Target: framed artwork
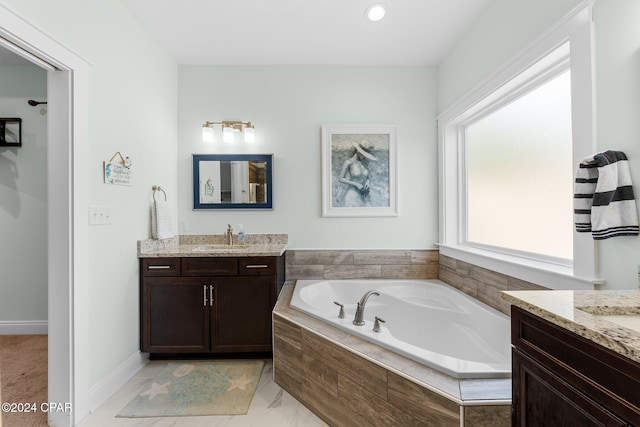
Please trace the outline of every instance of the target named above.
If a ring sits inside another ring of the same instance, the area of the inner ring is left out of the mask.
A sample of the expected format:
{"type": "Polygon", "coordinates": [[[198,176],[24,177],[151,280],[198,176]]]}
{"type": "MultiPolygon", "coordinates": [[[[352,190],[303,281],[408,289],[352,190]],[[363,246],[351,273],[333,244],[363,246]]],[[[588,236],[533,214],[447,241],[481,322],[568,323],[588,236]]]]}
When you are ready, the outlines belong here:
{"type": "Polygon", "coordinates": [[[397,155],[398,131],[396,126],[388,125],[328,125],[322,127],[322,217],[385,217],[398,215],[397,198],[397,155]]]}

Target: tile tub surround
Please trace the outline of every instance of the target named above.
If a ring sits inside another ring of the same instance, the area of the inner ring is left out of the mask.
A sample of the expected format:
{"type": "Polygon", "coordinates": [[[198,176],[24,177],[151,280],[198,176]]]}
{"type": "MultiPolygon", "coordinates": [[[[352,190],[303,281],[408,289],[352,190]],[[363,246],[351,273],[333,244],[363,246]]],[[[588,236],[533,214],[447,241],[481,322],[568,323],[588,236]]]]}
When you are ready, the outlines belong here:
{"type": "Polygon", "coordinates": [[[138,258],[171,257],[216,257],[227,256],[231,257],[254,256],[280,256],[286,251],[288,242],[288,234],[245,234],[244,244],[238,244],[234,234],[234,245],[227,248],[217,248],[212,251],[196,251],[198,247],[209,245],[225,245],[224,234],[207,234],[205,235],[182,235],[162,240],[151,239],[139,240],[137,244],[137,250],[138,258]],[[242,251],[237,249],[243,247],[242,251]]]}
{"type": "Polygon", "coordinates": [[[480,301],[510,316],[510,304],[504,300],[501,295],[502,291],[521,290],[546,290],[547,288],[513,277],[443,255],[439,255],[439,279],[480,301]]]}
{"type": "Polygon", "coordinates": [[[640,290],[618,291],[550,291],[509,291],[503,293],[503,297],[507,303],[515,305],[552,323],[564,328],[632,360],[640,363],[640,332],[623,327],[599,317],[599,315],[640,314],[640,290]]]}
{"type": "Polygon", "coordinates": [[[438,250],[291,250],[287,251],[286,272],[287,280],[310,279],[367,279],[371,278],[386,279],[438,279],[438,250]]]}
{"type": "Polygon", "coordinates": [[[290,281],[285,284],[273,311],[274,335],[274,381],[329,424],[335,426],[368,425],[432,425],[455,426],[467,425],[480,426],[510,426],[511,379],[490,379],[458,380],[340,330],[289,307],[295,283],[290,281]]]}

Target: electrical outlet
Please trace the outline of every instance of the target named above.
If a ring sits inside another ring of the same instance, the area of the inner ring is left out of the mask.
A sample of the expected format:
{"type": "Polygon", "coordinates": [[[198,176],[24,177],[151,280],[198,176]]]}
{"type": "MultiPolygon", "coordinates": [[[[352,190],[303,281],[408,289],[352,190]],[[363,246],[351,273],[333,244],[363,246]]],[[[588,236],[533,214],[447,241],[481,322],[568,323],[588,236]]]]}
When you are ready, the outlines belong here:
{"type": "Polygon", "coordinates": [[[89,225],[106,225],[111,224],[111,206],[89,206],[89,225]]]}

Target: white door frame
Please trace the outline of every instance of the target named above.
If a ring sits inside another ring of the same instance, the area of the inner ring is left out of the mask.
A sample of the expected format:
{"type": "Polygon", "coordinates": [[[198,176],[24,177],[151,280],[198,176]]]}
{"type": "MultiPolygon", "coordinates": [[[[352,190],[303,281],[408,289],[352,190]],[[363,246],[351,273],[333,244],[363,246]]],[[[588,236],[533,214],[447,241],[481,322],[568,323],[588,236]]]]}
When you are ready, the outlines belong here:
{"type": "Polygon", "coordinates": [[[48,72],[47,87],[48,114],[47,133],[48,277],[48,316],[49,352],[48,356],[49,402],[71,404],[71,411],[49,411],[49,423],[53,427],[76,425],[89,413],[89,361],[88,220],[87,162],[88,156],[88,77],[90,64],[60,43],[3,5],[0,5],[0,38],[3,45],[28,58],[35,56],[56,69],[48,72]]]}

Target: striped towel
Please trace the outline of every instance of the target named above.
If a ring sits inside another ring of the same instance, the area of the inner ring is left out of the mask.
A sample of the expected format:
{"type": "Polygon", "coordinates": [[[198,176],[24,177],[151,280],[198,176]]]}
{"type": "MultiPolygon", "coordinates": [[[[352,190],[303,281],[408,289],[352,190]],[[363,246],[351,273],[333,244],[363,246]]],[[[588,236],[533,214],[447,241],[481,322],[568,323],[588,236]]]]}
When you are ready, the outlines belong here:
{"type": "Polygon", "coordinates": [[[623,152],[617,151],[606,151],[586,158],[580,163],[576,176],[574,190],[574,219],[577,232],[591,232],[594,240],[602,240],[619,236],[635,236],[639,234],[638,218],[627,158],[623,152]]]}

